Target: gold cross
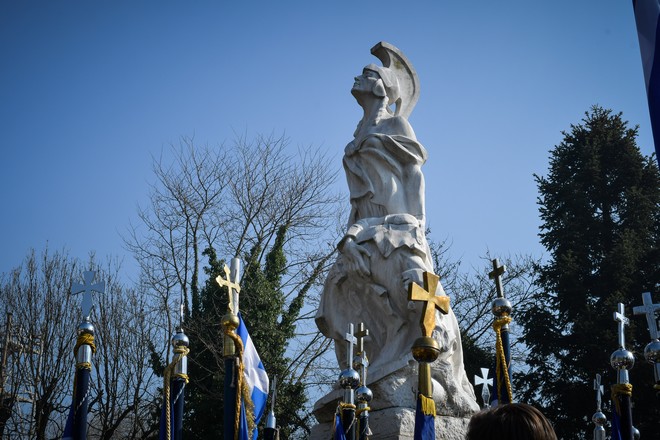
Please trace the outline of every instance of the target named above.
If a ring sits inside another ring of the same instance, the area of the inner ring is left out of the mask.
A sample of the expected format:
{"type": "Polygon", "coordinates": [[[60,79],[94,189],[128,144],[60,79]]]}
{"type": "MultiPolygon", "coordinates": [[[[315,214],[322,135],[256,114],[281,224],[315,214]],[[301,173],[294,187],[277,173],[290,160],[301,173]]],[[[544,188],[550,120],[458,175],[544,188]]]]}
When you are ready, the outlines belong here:
{"type": "Polygon", "coordinates": [[[238,274],[237,272],[233,283],[231,279],[229,266],[225,265],[224,270],[226,278],[224,278],[220,275],[216,277],[216,281],[221,287],[228,286],[229,296],[229,309],[232,314],[237,314],[239,310],[236,310],[236,303],[238,299],[238,295],[240,292],[240,286],[238,282],[238,274]]]}
{"type": "Polygon", "coordinates": [[[409,286],[409,301],[424,301],[422,317],[420,321],[423,336],[430,337],[435,326],[435,309],[437,308],[445,314],[449,313],[449,306],[450,300],[448,296],[436,296],[435,294],[439,280],[439,276],[430,272],[423,272],[424,289],[412,281],[409,286]],[[433,306],[429,307],[432,302],[433,306]]]}

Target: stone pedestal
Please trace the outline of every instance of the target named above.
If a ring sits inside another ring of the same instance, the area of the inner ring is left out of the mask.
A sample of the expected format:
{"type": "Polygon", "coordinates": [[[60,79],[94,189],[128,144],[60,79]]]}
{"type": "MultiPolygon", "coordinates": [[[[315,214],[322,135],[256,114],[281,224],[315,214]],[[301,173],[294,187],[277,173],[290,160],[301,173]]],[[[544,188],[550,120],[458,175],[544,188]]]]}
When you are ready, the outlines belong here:
{"type": "MultiPolygon", "coordinates": [[[[395,407],[370,412],[370,426],[373,433],[371,439],[384,440],[412,440],[414,437],[415,415],[415,410],[410,408],[395,407]]],[[[469,417],[454,417],[439,415],[435,417],[436,440],[464,440],[467,427],[469,421],[469,417]]],[[[332,436],[333,422],[317,424],[312,430],[310,440],[332,440],[332,436]]]]}
{"type": "MultiPolygon", "coordinates": [[[[415,360],[409,359],[408,364],[403,368],[368,385],[373,392],[374,398],[370,405],[370,419],[369,424],[373,434],[372,439],[383,440],[413,439],[417,390],[417,368],[415,360]]],[[[436,404],[436,440],[463,440],[470,417],[479,410],[472,388],[468,383],[463,383],[442,370],[443,363],[438,362],[433,376],[433,397],[436,404]]],[[[310,439],[315,440],[327,440],[332,438],[334,418],[338,403],[342,399],[343,391],[336,389],[317,401],[314,408],[314,415],[320,423],[312,429],[310,439]]]]}

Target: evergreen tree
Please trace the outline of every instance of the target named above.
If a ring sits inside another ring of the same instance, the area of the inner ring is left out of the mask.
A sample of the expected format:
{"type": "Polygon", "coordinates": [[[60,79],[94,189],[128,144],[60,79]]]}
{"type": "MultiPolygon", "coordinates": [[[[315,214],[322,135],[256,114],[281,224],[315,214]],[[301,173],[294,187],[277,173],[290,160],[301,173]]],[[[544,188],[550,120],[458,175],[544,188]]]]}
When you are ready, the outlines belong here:
{"type": "Polygon", "coordinates": [[[192,317],[187,320],[185,329],[190,339],[190,349],[188,371],[190,381],[186,389],[186,407],[184,427],[184,437],[191,439],[221,438],[223,431],[223,407],[224,363],[222,355],[223,331],[220,323],[227,310],[228,298],[226,289],[221,289],[215,278],[220,275],[224,276],[224,261],[218,260],[214,248],[207,248],[203,253],[208,259],[208,266],[204,268],[207,279],[201,292],[199,302],[194,304],[192,317]]]}
{"type": "Polygon", "coordinates": [[[564,132],[564,140],[551,151],[548,177],[535,176],[539,191],[538,203],[542,221],[540,237],[549,254],[549,261],[540,267],[540,284],[546,295],[519,313],[517,318],[524,328],[522,339],[529,348],[528,371],[516,375],[520,400],[539,405],[554,423],[559,437],[565,439],[588,438],[594,426],[590,421],[595,409],[595,392],[591,389],[596,373],[603,375],[606,386],[615,382],[615,373],[609,363],[610,354],[618,347],[616,325],[612,318],[618,302],[624,303],[632,324],[626,331],[627,348],[635,354],[637,365],[631,372],[634,405],[633,422],[645,437],[660,433],[660,410],[652,388],[652,371],[643,361],[642,351],[650,339],[645,320],[632,317],[632,306],[641,304],[641,292],[656,292],[660,281],[660,176],[654,158],[642,156],[636,144],[637,128],[629,128],[620,115],[595,105],[579,125],[572,125],[570,132],[564,132]]]}
{"type": "MultiPolygon", "coordinates": [[[[273,245],[260,264],[262,249],[256,245],[245,258],[245,268],[241,283],[240,304],[241,314],[270,379],[278,375],[278,389],[276,411],[281,439],[307,437],[312,424],[310,410],[305,407],[307,401],[304,374],[294,373],[291,359],[286,355],[289,343],[296,333],[296,326],[309,290],[317,281],[329,256],[321,260],[304,285],[288,297],[283,288],[287,262],[285,252],[287,228],[283,226],[279,228],[273,245]]],[[[208,257],[207,278],[205,286],[200,293],[200,310],[194,310],[188,323],[191,346],[189,370],[190,383],[187,389],[186,438],[220,438],[222,434],[224,366],[222,355],[222,330],[220,322],[227,309],[228,299],[226,288],[220,288],[215,280],[218,275],[224,275],[224,262],[218,260],[214,249],[210,248],[203,253],[208,257]]],[[[258,426],[261,432],[265,419],[265,415],[258,426]]]]}

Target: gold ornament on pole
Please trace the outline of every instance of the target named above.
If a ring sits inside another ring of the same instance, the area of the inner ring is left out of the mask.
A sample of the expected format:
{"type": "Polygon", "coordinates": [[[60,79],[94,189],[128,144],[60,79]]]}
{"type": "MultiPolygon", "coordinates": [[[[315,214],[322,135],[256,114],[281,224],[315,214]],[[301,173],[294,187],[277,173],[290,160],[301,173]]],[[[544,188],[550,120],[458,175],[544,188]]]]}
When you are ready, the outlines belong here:
{"type": "Polygon", "coordinates": [[[438,309],[446,315],[449,311],[450,300],[448,296],[435,296],[440,277],[430,272],[424,272],[423,276],[424,282],[423,288],[415,283],[409,284],[409,301],[424,301],[420,323],[423,336],[415,340],[412,349],[413,358],[419,363],[418,391],[421,396],[423,411],[425,415],[435,415],[435,403],[433,399],[430,364],[438,358],[440,352],[440,348],[436,340],[431,336],[435,325],[435,310],[438,309]]]}

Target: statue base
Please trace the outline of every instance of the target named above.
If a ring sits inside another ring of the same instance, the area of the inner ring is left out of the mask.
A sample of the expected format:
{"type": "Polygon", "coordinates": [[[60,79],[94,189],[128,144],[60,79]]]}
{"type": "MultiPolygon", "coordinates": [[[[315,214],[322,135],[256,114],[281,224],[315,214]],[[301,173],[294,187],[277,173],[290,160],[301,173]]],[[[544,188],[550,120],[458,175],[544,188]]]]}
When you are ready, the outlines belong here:
{"type": "MultiPolygon", "coordinates": [[[[415,410],[410,408],[395,407],[370,412],[369,425],[373,434],[371,438],[382,440],[414,440],[415,410]]],[[[470,417],[453,417],[438,415],[435,419],[436,440],[464,440],[470,417]]],[[[310,437],[311,440],[328,440],[333,439],[333,422],[326,422],[313,426],[310,437]]]]}
{"type": "MultiPolygon", "coordinates": [[[[383,440],[396,439],[413,439],[417,398],[417,383],[418,379],[416,362],[409,358],[406,366],[367,385],[373,391],[374,399],[370,404],[369,425],[375,439],[383,440]]],[[[463,440],[471,416],[480,409],[476,401],[471,385],[461,383],[438,367],[437,373],[433,379],[433,397],[436,404],[436,440],[463,440]]],[[[310,438],[314,440],[331,440],[334,423],[334,417],[337,407],[343,396],[343,390],[335,389],[316,402],[313,413],[319,422],[312,430],[310,438]]]]}

